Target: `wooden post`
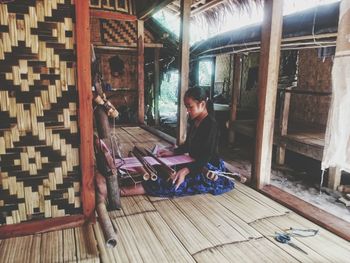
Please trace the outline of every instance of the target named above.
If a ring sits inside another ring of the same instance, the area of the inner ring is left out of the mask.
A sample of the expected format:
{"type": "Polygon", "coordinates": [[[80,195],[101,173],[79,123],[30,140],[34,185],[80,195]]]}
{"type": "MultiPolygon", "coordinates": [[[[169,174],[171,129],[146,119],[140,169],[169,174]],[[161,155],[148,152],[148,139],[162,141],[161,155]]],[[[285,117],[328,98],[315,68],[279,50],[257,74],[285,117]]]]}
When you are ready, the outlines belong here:
{"type": "Polygon", "coordinates": [[[242,59],[240,55],[235,53],[234,58],[234,69],[233,76],[234,74],[233,81],[231,107],[229,123],[229,143],[233,145],[235,138],[235,133],[233,129],[233,122],[236,120],[237,116],[238,99],[241,86],[241,81],[242,63],[242,59]]]}
{"type": "Polygon", "coordinates": [[[283,1],[266,0],[264,3],[264,20],[262,26],[260,63],[259,64],[259,87],[258,96],[259,100],[258,111],[258,116],[256,134],[255,161],[253,164],[252,175],[253,182],[256,187],[260,189],[265,185],[269,184],[270,180],[271,164],[273,141],[274,123],[276,99],[279,70],[280,48],[282,29],[282,15],[283,1]]]}
{"type": "Polygon", "coordinates": [[[76,7],[75,11],[76,19],[77,71],[77,84],[79,99],[79,117],[80,139],[80,157],[82,180],[82,191],[81,195],[82,199],[84,216],[89,219],[94,218],[95,198],[94,175],[93,142],[92,101],[91,78],[91,62],[90,31],[90,24],[89,1],[76,1],[76,7]]]}
{"type": "Polygon", "coordinates": [[[180,16],[181,20],[180,33],[180,38],[179,42],[180,44],[180,81],[179,85],[180,85],[178,101],[178,122],[177,145],[182,144],[186,139],[187,117],[187,113],[183,101],[185,93],[188,88],[189,66],[189,25],[191,0],[181,0],[181,11],[180,16]]]}
{"type": "MultiPolygon", "coordinates": [[[[286,135],[287,135],[288,126],[288,122],[290,105],[291,96],[291,92],[287,91],[292,89],[288,87],[284,93],[284,98],[282,107],[280,113],[279,124],[279,128],[280,136],[282,137],[286,135]]],[[[277,147],[276,162],[280,165],[284,165],[285,161],[285,155],[286,147],[287,146],[283,145],[277,147]]]]}
{"type": "Polygon", "coordinates": [[[144,122],[144,113],[145,115],[144,108],[144,21],[142,20],[138,20],[137,22],[138,50],[138,122],[141,124],[145,123],[144,122]]]}
{"type": "Polygon", "coordinates": [[[160,81],[159,62],[160,48],[155,48],[154,51],[154,103],[155,125],[158,126],[159,126],[160,122],[159,107],[160,89],[160,81]]]}
{"type": "Polygon", "coordinates": [[[341,170],[337,167],[330,167],[328,171],[328,188],[335,190],[337,190],[338,186],[340,185],[341,177],[341,170]]]}

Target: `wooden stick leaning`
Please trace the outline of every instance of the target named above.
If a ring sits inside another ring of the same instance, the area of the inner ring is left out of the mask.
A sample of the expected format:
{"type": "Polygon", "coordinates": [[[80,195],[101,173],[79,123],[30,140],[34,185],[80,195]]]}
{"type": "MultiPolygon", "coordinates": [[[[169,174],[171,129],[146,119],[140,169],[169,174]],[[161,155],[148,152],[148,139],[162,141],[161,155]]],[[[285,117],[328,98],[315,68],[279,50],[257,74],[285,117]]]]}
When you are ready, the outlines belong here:
{"type": "Polygon", "coordinates": [[[121,210],[120,195],[118,179],[118,171],[115,164],[114,159],[112,156],[105,143],[96,136],[94,138],[95,151],[97,167],[101,174],[105,177],[106,181],[109,207],[113,210],[121,210]]]}
{"type": "Polygon", "coordinates": [[[106,204],[106,200],[105,196],[106,190],[106,185],[103,179],[103,177],[101,173],[96,170],[95,169],[96,187],[97,188],[96,195],[96,211],[98,215],[98,220],[102,229],[104,237],[106,242],[106,246],[109,248],[114,248],[117,244],[117,234],[113,227],[112,223],[107,211],[106,204]]]}

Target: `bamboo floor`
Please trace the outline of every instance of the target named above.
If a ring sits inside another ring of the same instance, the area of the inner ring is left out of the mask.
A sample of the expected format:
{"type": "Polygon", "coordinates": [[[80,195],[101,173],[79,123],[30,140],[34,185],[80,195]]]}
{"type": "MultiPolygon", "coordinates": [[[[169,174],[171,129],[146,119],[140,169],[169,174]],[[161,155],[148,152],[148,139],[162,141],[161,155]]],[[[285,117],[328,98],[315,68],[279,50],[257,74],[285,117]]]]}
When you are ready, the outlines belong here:
{"type": "MultiPolygon", "coordinates": [[[[236,187],[233,191],[219,196],[205,195],[200,195],[170,199],[144,196],[122,197],[122,210],[109,213],[113,223],[118,233],[118,243],[116,248],[110,249],[105,247],[103,235],[99,224],[22,237],[0,240],[0,262],[349,262],[350,256],[350,243],[309,221],[245,185],[236,182],[236,187]],[[291,227],[301,229],[318,229],[319,233],[313,237],[292,237],[293,242],[309,254],[307,255],[286,244],[278,243],[274,238],[275,232],[281,232],[291,227]]],[[[154,143],[167,145],[167,143],[137,127],[128,127],[115,130],[120,134],[119,138],[126,151],[127,145],[138,144],[151,147],[154,143]]]]}

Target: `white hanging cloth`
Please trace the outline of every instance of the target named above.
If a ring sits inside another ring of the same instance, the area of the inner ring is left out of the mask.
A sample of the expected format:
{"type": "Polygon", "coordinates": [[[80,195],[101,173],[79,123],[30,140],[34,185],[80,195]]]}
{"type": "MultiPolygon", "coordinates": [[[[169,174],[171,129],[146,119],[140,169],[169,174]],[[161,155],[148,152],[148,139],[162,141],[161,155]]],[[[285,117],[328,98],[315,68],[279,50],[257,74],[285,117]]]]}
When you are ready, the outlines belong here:
{"type": "Polygon", "coordinates": [[[336,167],[345,171],[350,172],[350,0],[343,0],[340,5],[340,11],[336,52],[332,72],[332,99],[328,116],[328,122],[326,131],[325,142],[322,164],[322,170],[332,167],[336,167]]]}

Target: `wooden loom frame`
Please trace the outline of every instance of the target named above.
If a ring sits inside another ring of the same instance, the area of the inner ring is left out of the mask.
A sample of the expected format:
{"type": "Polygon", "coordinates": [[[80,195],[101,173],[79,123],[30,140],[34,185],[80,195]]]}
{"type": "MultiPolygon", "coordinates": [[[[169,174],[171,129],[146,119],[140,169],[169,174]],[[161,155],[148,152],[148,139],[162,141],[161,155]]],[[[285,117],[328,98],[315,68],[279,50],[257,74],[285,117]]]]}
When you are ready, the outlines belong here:
{"type": "Polygon", "coordinates": [[[92,107],[91,75],[90,46],[90,18],[89,1],[81,0],[77,0],[75,4],[76,25],[75,23],[76,32],[77,76],[77,85],[79,105],[80,150],[80,160],[82,179],[82,184],[81,195],[83,210],[83,214],[52,218],[9,225],[0,226],[0,239],[11,238],[9,237],[20,236],[80,226],[86,223],[95,221],[95,215],[94,211],[95,207],[94,172],[93,146],[92,148],[93,136],[92,107]]]}

